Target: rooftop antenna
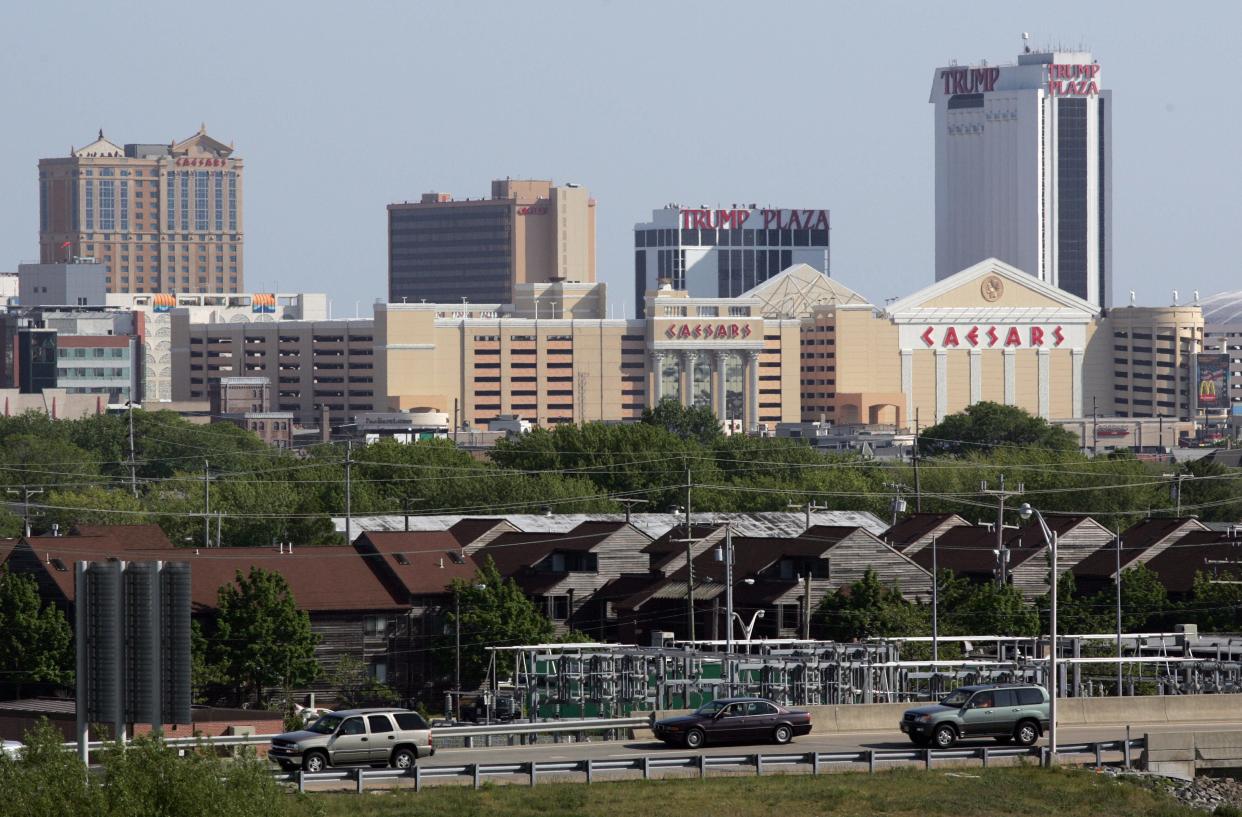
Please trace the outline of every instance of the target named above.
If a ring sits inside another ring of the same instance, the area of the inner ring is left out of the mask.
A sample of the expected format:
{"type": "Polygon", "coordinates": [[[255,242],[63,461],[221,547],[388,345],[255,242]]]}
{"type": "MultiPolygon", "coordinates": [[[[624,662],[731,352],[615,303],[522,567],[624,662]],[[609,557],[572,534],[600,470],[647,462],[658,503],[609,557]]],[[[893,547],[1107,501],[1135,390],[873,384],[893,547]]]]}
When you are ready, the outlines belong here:
{"type": "Polygon", "coordinates": [[[1022,32],[1023,47],[1023,51],[1027,54],[1031,53],[1030,42],[1030,32],[1022,32]]]}

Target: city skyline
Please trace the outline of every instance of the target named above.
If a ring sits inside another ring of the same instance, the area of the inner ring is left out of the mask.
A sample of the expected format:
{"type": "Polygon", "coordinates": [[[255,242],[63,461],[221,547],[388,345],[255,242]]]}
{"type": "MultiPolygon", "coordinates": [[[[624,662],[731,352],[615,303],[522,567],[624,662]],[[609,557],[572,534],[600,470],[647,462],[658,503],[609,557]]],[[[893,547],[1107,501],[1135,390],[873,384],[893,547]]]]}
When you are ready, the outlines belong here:
{"type": "Polygon", "coordinates": [[[279,9],[249,9],[230,48],[197,54],[194,70],[165,77],[148,72],[152,55],[173,55],[176,42],[203,25],[191,12],[174,11],[154,19],[55,3],[13,11],[13,26],[29,33],[0,58],[6,99],[29,118],[8,131],[0,181],[11,194],[0,206],[0,270],[38,256],[38,158],[61,155],[102,128],[110,135],[164,133],[198,121],[236,141],[247,158],[247,290],[326,291],[340,317],[383,297],[386,289],[385,207],[432,189],[475,191],[481,178],[549,178],[586,185],[598,200],[598,279],[609,284],[616,313],[633,314],[633,225],[666,203],[831,208],[833,215],[833,275],[879,304],[934,281],[933,120],[926,104],[926,74],[940,64],[1011,61],[1028,29],[1034,46],[1082,45],[1109,67],[1109,86],[1116,92],[1114,302],[1168,303],[1176,281],[1183,299],[1231,288],[1231,264],[1217,235],[1238,222],[1242,207],[1230,194],[1241,165],[1229,144],[1231,113],[1218,104],[1207,78],[1231,76],[1240,61],[1223,37],[1240,10],[1228,7],[1209,29],[1193,18],[1166,20],[1128,4],[1082,7],[1050,3],[1022,16],[986,9],[951,23],[939,10],[910,6],[898,31],[890,11],[794,4],[757,18],[743,5],[695,4],[662,9],[657,28],[646,5],[553,4],[515,9],[493,3],[461,11],[370,3],[342,21],[291,20],[279,9]],[[117,75],[144,73],[146,105],[135,106],[122,82],[83,94],[79,79],[91,64],[89,42],[123,25],[147,35],[151,51],[114,56],[117,75]],[[1195,54],[1189,75],[1158,56],[1170,52],[1195,54]],[[754,100],[749,114],[729,122],[730,100],[754,100]],[[511,49],[517,41],[543,43],[547,49],[511,49]],[[856,36],[858,31],[884,32],[885,40],[856,36]],[[44,48],[53,35],[59,45],[54,58],[44,48]],[[344,58],[322,61],[342,43],[344,58]]]}

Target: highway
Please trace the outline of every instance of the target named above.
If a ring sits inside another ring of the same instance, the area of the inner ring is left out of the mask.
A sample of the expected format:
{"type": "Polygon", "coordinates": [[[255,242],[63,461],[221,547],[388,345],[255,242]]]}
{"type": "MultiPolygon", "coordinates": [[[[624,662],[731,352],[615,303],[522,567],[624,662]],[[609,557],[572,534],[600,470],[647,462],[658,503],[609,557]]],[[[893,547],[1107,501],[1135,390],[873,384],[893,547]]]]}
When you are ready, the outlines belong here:
{"type": "MultiPolygon", "coordinates": [[[[697,754],[679,746],[669,747],[654,738],[582,743],[555,743],[548,737],[541,737],[540,743],[525,745],[442,749],[432,758],[421,761],[424,765],[443,765],[458,764],[597,759],[621,759],[666,752],[682,755],[697,754]]],[[[869,750],[901,751],[915,748],[894,726],[891,730],[868,732],[813,733],[796,739],[786,747],[778,747],[773,744],[707,746],[698,753],[709,755],[733,755],[758,752],[855,752],[869,750]]],[[[1147,732],[1177,732],[1242,729],[1242,719],[1232,721],[1131,724],[1131,737],[1137,739],[1147,732]]],[[[1124,739],[1125,724],[1113,726],[1061,726],[1058,730],[1058,743],[1065,744],[1124,739]]],[[[962,747],[999,745],[989,739],[961,742],[962,747]]]]}

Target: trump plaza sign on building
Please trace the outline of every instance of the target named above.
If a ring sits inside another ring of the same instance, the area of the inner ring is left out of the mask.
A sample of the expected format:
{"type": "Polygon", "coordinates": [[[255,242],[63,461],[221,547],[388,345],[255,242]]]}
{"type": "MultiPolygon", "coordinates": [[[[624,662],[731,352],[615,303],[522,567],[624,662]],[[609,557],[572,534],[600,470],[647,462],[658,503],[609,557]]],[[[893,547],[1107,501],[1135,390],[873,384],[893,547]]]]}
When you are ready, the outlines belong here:
{"type": "Polygon", "coordinates": [[[829,229],[829,211],[825,209],[798,210],[794,209],[762,209],[758,210],[738,209],[680,209],[681,229],[741,229],[745,226],[768,229],[829,229]]]}

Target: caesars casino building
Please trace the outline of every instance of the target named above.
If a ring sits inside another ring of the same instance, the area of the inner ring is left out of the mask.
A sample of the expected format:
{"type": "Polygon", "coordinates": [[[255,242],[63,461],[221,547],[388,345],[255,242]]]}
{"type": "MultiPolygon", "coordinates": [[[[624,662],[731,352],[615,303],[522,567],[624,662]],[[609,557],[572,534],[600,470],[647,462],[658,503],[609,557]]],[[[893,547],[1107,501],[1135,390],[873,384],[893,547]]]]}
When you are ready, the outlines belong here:
{"type": "Polygon", "coordinates": [[[806,210],[759,208],[753,205],[740,209],[734,204],[730,209],[686,208],[675,205],[653,211],[652,220],[635,225],[635,275],[636,315],[644,317],[646,293],[659,289],[661,282],[668,282],[674,290],[685,290],[692,297],[728,298],[740,296],[791,266],[803,264],[829,275],[829,210],[821,209],[806,210]]]}
{"type": "Polygon", "coordinates": [[[1015,406],[1051,420],[1099,416],[1185,418],[1193,411],[1193,357],[1202,346],[1203,320],[1199,307],[1126,307],[1107,310],[996,259],[986,259],[888,305],[878,306],[808,264],[792,265],[734,297],[695,294],[667,284],[644,292],[644,319],[609,319],[603,283],[519,284],[515,304],[379,304],[375,313],[375,391],[387,410],[431,409],[457,415],[472,428],[484,428],[500,415],[515,415],[540,426],[599,420],[631,423],[663,398],[712,408],[731,431],[773,431],[779,423],[819,421],[910,426],[917,416],[923,428],[982,399],[1015,406]]]}

